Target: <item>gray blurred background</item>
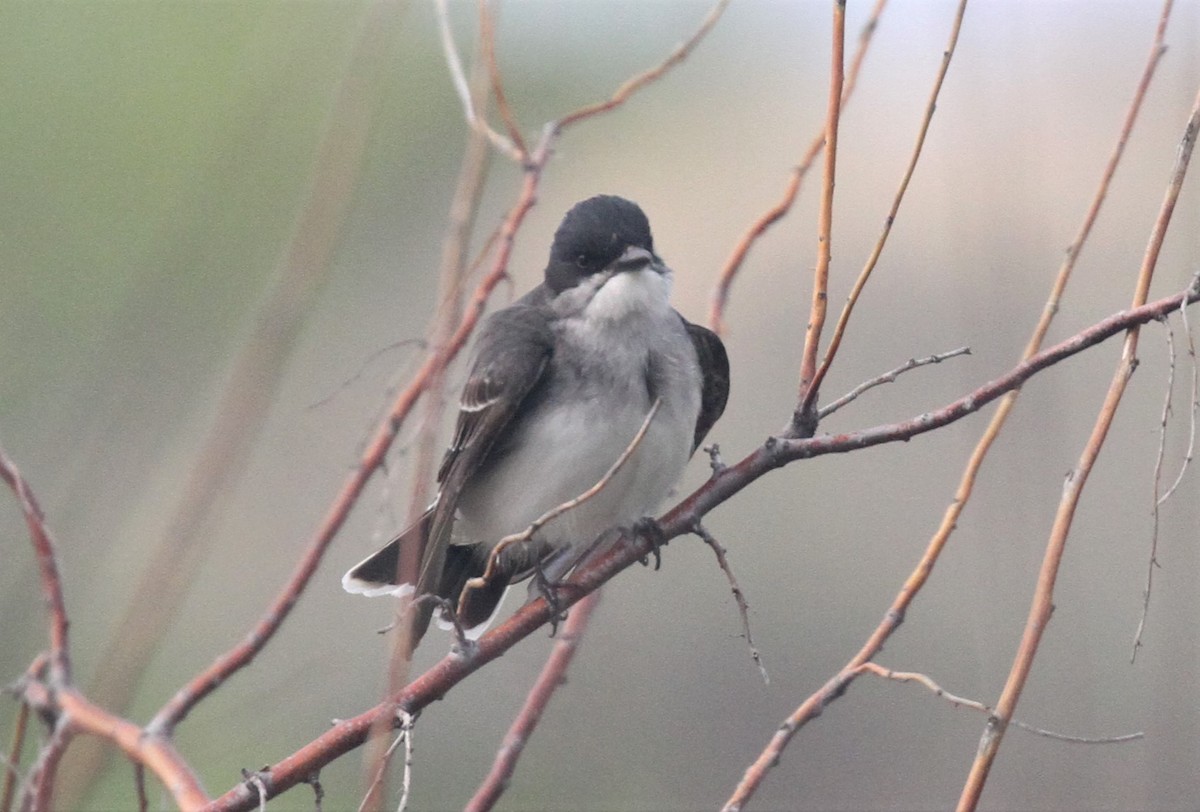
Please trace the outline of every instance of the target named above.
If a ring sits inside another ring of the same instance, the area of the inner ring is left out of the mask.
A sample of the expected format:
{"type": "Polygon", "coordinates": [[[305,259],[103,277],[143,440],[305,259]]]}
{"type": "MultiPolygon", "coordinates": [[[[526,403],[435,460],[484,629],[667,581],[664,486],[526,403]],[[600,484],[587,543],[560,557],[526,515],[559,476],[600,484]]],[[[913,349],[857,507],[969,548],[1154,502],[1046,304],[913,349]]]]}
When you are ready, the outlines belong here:
{"type": "MultiPolygon", "coordinates": [[[[179,615],[143,670],[129,713],[140,721],[247,630],[282,585],[385,406],[420,357],[412,347],[374,353],[428,329],[442,238],[466,132],[426,1],[371,11],[365,3],[186,3],[4,4],[0,24],[0,439],[35,487],[59,543],[78,676],[86,688],[129,627],[119,627],[152,549],[170,534],[231,377],[297,233],[312,190],[336,211],[337,229],[300,252],[317,267],[294,306],[297,328],[279,339],[277,375],[236,384],[271,403],[178,558],[179,615]],[[329,170],[346,188],[339,204],[314,177],[326,139],[343,139],[362,156],[329,170]]],[[[694,809],[718,806],[788,712],[846,662],[877,623],[935,529],[986,414],[910,442],[793,465],[760,481],[707,518],[750,599],[753,631],[773,681],[764,687],[747,653],[733,600],[709,550],[692,537],[671,543],[659,572],[634,567],[608,587],[577,661],[521,762],[501,809],[694,809]]],[[[974,2],[909,197],[823,391],[825,401],[906,359],[969,344],[973,355],[912,373],[838,414],[821,429],[842,432],[909,417],[947,402],[1012,366],[1096,185],[1152,40],[1157,2],[974,2]]],[[[1152,476],[1167,368],[1164,328],[1145,329],[1139,368],[1074,522],[1051,622],[1017,715],[1037,726],[1088,737],[1146,731],[1134,744],[1083,747],[1009,731],[983,800],[992,809],[1196,809],[1200,792],[1199,510],[1194,470],[1163,510],[1157,579],[1142,652],[1129,664],[1151,540],[1152,476]]],[[[742,229],[780,196],[788,173],[819,126],[827,93],[828,3],[737,2],[689,59],[618,111],[571,129],[559,144],[495,305],[536,284],[556,221],[573,202],[600,191],[628,195],[648,211],[659,250],[676,271],[676,307],[701,322],[716,273],[742,229]]],[[[928,674],[953,692],[994,704],[1016,649],[1060,488],[1089,431],[1119,351],[1114,340],[1031,381],[936,572],[878,662],[928,674]]],[[[177,742],[214,795],[380,698],[391,605],[343,594],[340,573],[405,522],[412,423],[335,542],[311,587],[265,653],[193,712],[177,742]]],[[[754,802],[756,809],[940,809],[955,802],[985,719],[913,687],[865,677],[794,741],[754,802]]],[[[841,129],[830,301],[839,305],[876,238],[909,153],[951,23],[953,3],[894,1],[880,28],[841,129]]],[[[507,2],[499,12],[498,51],[510,99],[527,134],[660,60],[708,11],[701,2],[507,2]]],[[[794,209],[751,253],[727,311],[734,394],[712,437],[733,462],[783,425],[792,408],[815,249],[815,172],[794,209]]],[[[1200,2],[1177,3],[1165,55],[1128,152],[1050,337],[1055,341],[1126,305],[1200,74],[1200,2]]],[[[426,710],[417,729],[413,810],[461,807],[477,784],[552,642],[539,633],[426,710]]],[[[0,680],[14,680],[46,642],[32,551],[14,499],[0,496],[0,680]]],[[[1200,267],[1200,168],[1192,167],[1151,295],[1177,292],[1200,267]]],[[[520,174],[499,157],[487,177],[475,248],[515,197],[520,174]]],[[[353,809],[362,793],[358,752],[324,770],[325,809],[353,809]]],[[[131,808],[130,766],[118,757],[81,807],[131,808]]],[[[1185,454],[1187,392],[1179,389],[1168,438],[1168,480],[1185,454]]],[[[456,4],[451,19],[465,53],[475,41],[474,4],[456,4]]],[[[442,655],[450,640],[432,634],[418,654],[418,668],[442,655]]],[[[313,808],[302,787],[270,803],[271,810],[313,808]]],[[[869,4],[849,3],[850,48],[869,4]]],[[[708,467],[696,459],[680,492],[701,482],[708,467]]],[[[4,741],[16,706],[0,704],[4,741]]]]}

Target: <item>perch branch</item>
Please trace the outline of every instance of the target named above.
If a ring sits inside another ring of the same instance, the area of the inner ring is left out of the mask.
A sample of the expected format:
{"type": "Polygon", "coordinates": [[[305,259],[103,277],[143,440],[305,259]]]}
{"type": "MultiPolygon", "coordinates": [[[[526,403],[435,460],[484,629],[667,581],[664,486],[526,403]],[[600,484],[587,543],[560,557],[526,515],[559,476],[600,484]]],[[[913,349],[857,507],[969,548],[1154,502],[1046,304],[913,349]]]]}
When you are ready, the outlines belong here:
{"type": "MultiPolygon", "coordinates": [[[[1027,360],[1006,373],[941,408],[906,420],[856,432],[801,439],[771,438],[738,463],[723,468],[661,518],[659,525],[666,540],[690,532],[703,516],[767,473],[797,460],[910,439],[973,414],[1043,370],[1136,325],[1143,324],[1199,299],[1200,292],[1192,291],[1169,296],[1143,306],[1117,313],[1027,360]]],[[[446,656],[390,700],[336,725],[265,772],[271,798],[305,780],[315,771],[363,743],[372,723],[380,713],[392,713],[398,707],[412,714],[446,695],[454,686],[551,620],[553,613],[544,598],[537,598],[517,610],[509,619],[480,638],[474,656],[466,658],[453,654],[446,656]]],[[[652,541],[626,535],[571,575],[572,589],[562,592],[559,608],[567,608],[651,552],[652,541]]],[[[245,785],[238,785],[206,807],[207,812],[249,810],[258,800],[245,785]]],[[[821,693],[812,701],[822,707],[835,697],[821,693]]],[[[840,690],[853,678],[839,674],[842,680],[833,687],[840,690]]]]}

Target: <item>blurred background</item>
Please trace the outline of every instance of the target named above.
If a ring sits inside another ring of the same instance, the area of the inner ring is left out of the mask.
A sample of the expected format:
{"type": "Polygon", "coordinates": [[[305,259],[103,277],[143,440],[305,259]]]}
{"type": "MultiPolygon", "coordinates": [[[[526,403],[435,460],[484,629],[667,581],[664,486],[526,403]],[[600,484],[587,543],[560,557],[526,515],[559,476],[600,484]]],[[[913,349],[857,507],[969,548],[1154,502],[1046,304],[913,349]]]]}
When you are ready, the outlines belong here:
{"type": "MultiPolygon", "coordinates": [[[[0,23],[0,440],[35,488],[59,545],[77,675],[87,691],[129,689],[129,716],[143,723],[184,681],[241,638],[283,584],[389,401],[421,359],[418,347],[436,302],[436,269],[467,130],[444,62],[431,3],[124,3],[4,4],[0,23]],[[156,608],[128,614],[156,554],[156,608]],[[235,420],[216,423],[223,401],[235,420]]],[[[751,625],[772,681],[764,686],[749,657],[731,594],[709,550],[693,537],[671,543],[659,572],[634,567],[608,586],[579,657],[519,765],[502,810],[710,809],[723,801],[783,718],[850,658],[881,618],[946,508],[986,412],[909,442],[791,465],[756,483],[707,518],[751,602],[751,625]]],[[[944,404],[1009,368],[1019,355],[1093,193],[1148,52],[1160,10],[1155,2],[973,2],[921,162],[889,244],[822,392],[825,401],[910,358],[970,345],[973,355],[909,374],[838,413],[821,430],[847,431],[909,417],[944,404]]],[[[1200,510],[1194,469],[1161,513],[1158,569],[1142,650],[1130,665],[1152,535],[1153,473],[1168,366],[1164,327],[1144,330],[1140,365],[1076,518],[1056,593],[1056,610],[1017,713],[1026,723],[1084,737],[1146,732],[1129,745],[1075,746],[1010,729],[983,798],[990,809],[1194,809],[1199,796],[1200,510]]],[[[555,225],[572,202],[602,191],[634,198],[649,214],[659,251],[676,271],[675,306],[702,322],[717,271],[745,226],[780,197],[789,172],[821,124],[827,91],[829,3],[739,2],[686,61],[616,111],[570,129],[560,141],[494,307],[537,284],[555,225]]],[[[934,575],[878,662],[927,674],[951,691],[994,705],[1016,649],[1061,485],[1088,435],[1120,349],[1114,340],[1031,380],[934,575]]],[[[413,421],[341,531],[308,591],[264,654],[199,706],[178,730],[178,744],[214,795],[379,700],[388,654],[389,602],[344,595],[340,574],[406,522],[413,421]]],[[[864,678],[795,739],[753,803],[758,810],[941,809],[955,803],[985,720],[909,685],[864,678]]],[[[907,160],[953,19],[953,3],[895,0],[885,13],[841,127],[830,300],[839,306],[876,238],[907,160]]],[[[708,12],[703,2],[527,1],[499,8],[497,48],[509,98],[526,135],[661,60],[708,12]]],[[[816,172],[790,214],[749,255],[726,315],[735,389],[711,438],[731,463],[783,426],[792,408],[815,254],[816,172]]],[[[1127,153],[1051,334],[1056,341],[1125,306],[1200,77],[1200,2],[1177,2],[1164,56],[1127,153]]],[[[552,642],[539,633],[422,714],[416,739],[413,809],[461,808],[480,780],[552,642]]],[[[16,679],[47,639],[33,556],[15,499],[0,495],[0,680],[16,679]]],[[[1200,267],[1200,168],[1192,166],[1151,295],[1178,292],[1200,267]]],[[[83,797],[79,777],[88,749],[78,740],[64,766],[62,802],[88,810],[132,807],[130,765],[116,757],[83,797]]],[[[474,250],[518,194],[519,170],[496,156],[486,179],[474,250]]],[[[360,752],[324,769],[325,809],[354,809],[362,793],[360,752]]],[[[1172,481],[1186,451],[1188,367],[1180,360],[1164,478],[1172,481]]],[[[451,5],[453,31],[468,58],[476,38],[475,4],[451,5]]],[[[432,633],[418,653],[418,669],[444,654],[450,638],[432,633]]],[[[271,802],[271,810],[313,808],[303,786],[271,802]]],[[[870,9],[849,3],[848,53],[870,9]]],[[[695,459],[679,494],[702,482],[708,465],[695,459]]],[[[0,734],[7,742],[16,704],[0,702],[0,734]]],[[[152,807],[170,806],[151,778],[152,807]]]]}

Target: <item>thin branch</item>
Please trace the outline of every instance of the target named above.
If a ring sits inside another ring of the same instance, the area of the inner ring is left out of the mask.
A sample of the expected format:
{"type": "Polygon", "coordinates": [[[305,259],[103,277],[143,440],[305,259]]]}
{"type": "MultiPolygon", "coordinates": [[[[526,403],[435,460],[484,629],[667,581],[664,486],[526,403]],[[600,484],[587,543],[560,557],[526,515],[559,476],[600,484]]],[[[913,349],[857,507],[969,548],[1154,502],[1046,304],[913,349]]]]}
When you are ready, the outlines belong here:
{"type": "Polygon", "coordinates": [[[743,636],[747,643],[752,659],[757,667],[765,685],[770,685],[769,676],[758,650],[753,641],[749,620],[749,607],[744,595],[728,563],[726,550],[712,534],[698,522],[693,532],[698,536],[713,550],[719,566],[725,575],[738,608],[743,630],[743,636]]]}
{"type": "Polygon", "coordinates": [[[3,759],[4,780],[0,796],[0,812],[11,812],[12,804],[17,784],[20,779],[20,764],[22,756],[30,709],[27,703],[21,703],[18,707],[13,729],[13,733],[9,749],[3,759]]]}
{"type": "Polygon", "coordinates": [[[50,688],[43,681],[30,679],[21,683],[20,696],[33,709],[51,718],[69,721],[70,731],[98,737],[114,744],[133,762],[146,766],[165,787],[178,807],[186,812],[202,808],[210,802],[197,777],[169,740],[161,736],[148,733],[137,725],[98,706],[71,686],[50,688]]]}
{"type": "Polygon", "coordinates": [[[660,64],[629,79],[620,85],[608,99],[581,107],[558,120],[555,126],[559,132],[583,119],[614,109],[624,103],[630,96],[645,86],[657,80],[671,68],[684,60],[715,25],[729,3],[729,0],[717,0],[698,28],[689,39],[677,46],[660,64]]]}
{"type": "MultiPolygon", "coordinates": [[[[1163,504],[1172,496],[1181,483],[1194,457],[1197,432],[1197,414],[1200,409],[1200,367],[1198,363],[1195,340],[1188,319],[1186,311],[1181,309],[1180,313],[1184,334],[1187,340],[1187,350],[1191,371],[1191,381],[1189,411],[1189,437],[1183,460],[1176,478],[1162,495],[1159,503],[1163,504]]],[[[1191,281],[1191,288],[1196,289],[1200,284],[1200,273],[1191,281]]]]}
{"type": "MultiPolygon", "coordinates": [[[[722,267],[710,299],[709,326],[721,336],[726,332],[724,314],[733,283],[750,249],[763,234],[789,211],[797,196],[803,180],[825,143],[825,130],[823,126],[812,140],[799,162],[790,172],[788,182],[780,200],[760,216],[745,230],[722,267]]],[[[860,70],[887,0],[878,0],[860,32],[858,45],[846,75],[842,97],[842,109],[846,108],[856,86],[860,70]]]]}
{"type": "MultiPolygon", "coordinates": [[[[886,679],[902,682],[915,682],[923,686],[936,696],[946,700],[955,707],[965,707],[991,716],[994,712],[991,708],[980,702],[955,695],[947,691],[925,674],[913,672],[898,672],[883,667],[873,662],[866,662],[858,670],[863,673],[870,673],[886,679]]],[[[1033,734],[1065,742],[1080,744],[1106,744],[1123,743],[1144,738],[1144,732],[1137,732],[1109,737],[1086,737],[1064,734],[1041,728],[1013,719],[1010,724],[1033,734]]]]}
{"type": "MultiPolygon", "coordinates": [[[[663,538],[668,540],[690,532],[707,513],[771,471],[798,460],[893,442],[905,441],[975,413],[1004,394],[1019,387],[1035,374],[1135,325],[1143,324],[1200,298],[1200,292],[1179,293],[1137,308],[1117,313],[1024,362],[1003,375],[939,409],[903,421],[850,433],[801,439],[772,438],[736,464],[724,467],[658,520],[663,538]]],[[[371,726],[380,714],[393,714],[397,706],[413,714],[444,696],[456,685],[550,621],[553,612],[544,598],[537,598],[518,609],[510,618],[481,637],[471,658],[449,654],[389,700],[337,725],[266,771],[272,797],[303,781],[315,771],[363,743],[371,726]]],[[[559,594],[559,609],[566,609],[651,552],[652,541],[626,534],[573,573],[569,582],[572,588],[559,594]]],[[[255,799],[239,784],[205,808],[207,812],[250,810],[255,799]]],[[[835,690],[843,689],[853,678],[842,673],[829,684],[835,690]]],[[[822,693],[811,700],[822,707],[834,698],[833,694],[822,693]]],[[[887,637],[902,617],[889,615],[887,637]]]]}
{"type": "Polygon", "coordinates": [[[500,233],[497,252],[489,271],[476,288],[461,321],[443,352],[429,355],[406,388],[397,396],[384,420],[371,439],[356,468],[347,479],[306,548],[291,577],[251,631],[241,642],[219,657],[178,692],[158,713],[146,729],[151,732],[168,732],[200,701],[232,674],[249,664],[280,627],[315,572],[329,544],[345,520],[371,476],[384,459],[389,446],[433,375],[460,352],[480,318],[491,293],[505,276],[516,232],[534,203],[541,169],[549,153],[550,139],[544,138],[526,171],[522,191],[506,217],[500,233]]]}
{"type": "Polygon", "coordinates": [[[955,51],[966,8],[967,0],[960,0],[948,42],[943,52],[941,64],[927,103],[925,112],[911,156],[885,221],[884,227],[874,247],[852,289],[842,310],[821,363],[804,394],[805,398],[798,410],[799,414],[806,415],[816,404],[821,384],[839,348],[852,312],[881,256],[904,197],[921,155],[942,87],[955,51]]]}
{"type": "MultiPolygon", "coordinates": [[[[962,791],[958,806],[959,812],[975,809],[1000,746],[1008,722],[1011,718],[1031,669],[1041,639],[1053,608],[1053,589],[1076,508],[1089,475],[1106,437],[1135,366],[1139,331],[1135,327],[1126,334],[1122,354],[1103,405],[1077,466],[1068,477],[1047,545],[1022,639],[1005,685],[996,706],[995,724],[989,724],[983,732],[977,754],[962,791]]],[[[1135,307],[1145,302],[1159,255],[1190,161],[1200,123],[1200,91],[1198,91],[1184,131],[1169,182],[1149,240],[1135,286],[1133,301],[1135,307]]]]}
{"type": "Polygon", "coordinates": [[[54,542],[45,524],[44,515],[32,490],[4,449],[0,446],[0,477],[14,493],[25,520],[37,560],[43,597],[48,618],[49,632],[51,678],[57,685],[69,682],[71,674],[68,633],[69,623],[57,561],[54,542]]]}
{"type": "MultiPolygon", "coordinates": [[[[796,731],[844,692],[857,673],[856,668],[876,655],[903,621],[909,607],[928,579],[972,495],[979,470],[1017,403],[1019,385],[1007,391],[972,452],[962,474],[953,499],[944,513],[942,520],[916,566],[908,577],[880,622],[854,657],[796,710],[747,771],[727,806],[732,809],[740,808],[755,792],[796,731]]],[[[1077,235],[1069,248],[1057,274],[1041,316],[1022,355],[1022,365],[1032,364],[1055,349],[1042,353],[1041,348],[1077,259],[1105,200],[1109,184],[1122,155],[1164,48],[1163,39],[1172,0],[1166,0],[1150,53],[1120,129],[1116,143],[1077,235]]],[[[1194,297],[1181,297],[1181,301],[1194,301],[1194,297]]]]}
{"type": "Polygon", "coordinates": [[[600,596],[600,592],[593,592],[573,607],[547,661],[528,694],[519,712],[506,734],[487,776],[464,808],[464,812],[485,812],[493,807],[510,783],[516,764],[557,688],[566,682],[566,673],[575,655],[600,596]]]}
{"type": "Polygon", "coordinates": [[[20,808],[22,812],[52,812],[57,769],[73,736],[71,725],[64,719],[60,717],[54,725],[49,739],[30,768],[20,808]]]}
{"type": "Polygon", "coordinates": [[[923,366],[940,363],[951,358],[970,354],[970,347],[964,346],[953,350],[918,359],[914,358],[890,371],[862,383],[843,396],[818,410],[818,417],[821,421],[871,389],[884,384],[895,382],[900,375],[913,369],[923,366]]]}
{"type": "Polygon", "coordinates": [[[510,140],[515,146],[518,156],[518,163],[524,163],[528,160],[529,152],[522,136],[514,114],[509,105],[504,90],[495,51],[495,38],[494,21],[491,13],[489,0],[479,0],[480,49],[490,82],[491,92],[495,99],[497,108],[508,131],[510,140]]]}
{"type": "Polygon", "coordinates": [[[407,805],[411,787],[412,753],[411,739],[415,718],[401,710],[397,712],[400,722],[400,731],[380,759],[377,760],[373,778],[364,796],[357,809],[361,812],[375,804],[374,799],[378,797],[392,756],[401,743],[405,743],[405,756],[401,799],[398,806],[398,812],[402,812],[407,805]]]}
{"type": "Polygon", "coordinates": [[[813,277],[812,299],[801,359],[798,404],[792,419],[790,435],[800,437],[811,436],[817,427],[815,413],[817,374],[817,355],[828,306],[828,280],[831,255],[833,200],[844,72],[845,0],[835,0],[833,7],[833,26],[831,56],[830,85],[825,127],[825,146],[821,195],[818,216],[818,251],[813,277]]]}
{"type": "Polygon", "coordinates": [[[138,812],[147,812],[149,803],[146,790],[145,775],[145,766],[139,762],[132,762],[134,786],[138,812]]]}
{"type": "Polygon", "coordinates": [[[1138,651],[1142,644],[1142,637],[1148,614],[1153,584],[1154,571],[1160,566],[1157,557],[1160,526],[1162,472],[1167,442],[1167,428],[1171,411],[1176,363],[1176,354],[1174,344],[1174,335],[1169,320],[1163,319],[1166,330],[1166,345],[1168,353],[1168,375],[1165,388],[1165,393],[1159,428],[1159,440],[1152,480],[1152,521],[1150,547],[1141,613],[1135,633],[1130,660],[1131,664],[1135,662],[1138,651]]]}
{"type": "MultiPolygon", "coordinates": [[[[1166,437],[1166,421],[1170,411],[1175,365],[1175,354],[1173,344],[1173,333],[1167,320],[1170,369],[1160,436],[1160,445],[1154,471],[1154,494],[1152,538],[1141,614],[1135,634],[1131,662],[1135,661],[1145,626],[1150,604],[1154,572],[1159,566],[1157,554],[1160,512],[1161,507],[1174,493],[1183,480],[1193,458],[1197,431],[1197,413],[1200,408],[1200,368],[1198,364],[1194,337],[1191,331],[1186,309],[1181,309],[1180,313],[1191,367],[1191,383],[1189,405],[1189,435],[1184,457],[1177,476],[1165,492],[1159,495],[1159,488],[1166,437]]],[[[1193,290],[1200,286],[1200,273],[1190,283],[1193,290]]]]}
{"type": "Polygon", "coordinates": [[[436,0],[435,5],[438,21],[440,39],[453,85],[464,108],[464,118],[470,128],[486,137],[495,148],[511,160],[519,164],[524,163],[527,154],[523,146],[519,147],[511,140],[493,129],[478,112],[470,86],[467,80],[449,22],[447,0],[436,0]]]}

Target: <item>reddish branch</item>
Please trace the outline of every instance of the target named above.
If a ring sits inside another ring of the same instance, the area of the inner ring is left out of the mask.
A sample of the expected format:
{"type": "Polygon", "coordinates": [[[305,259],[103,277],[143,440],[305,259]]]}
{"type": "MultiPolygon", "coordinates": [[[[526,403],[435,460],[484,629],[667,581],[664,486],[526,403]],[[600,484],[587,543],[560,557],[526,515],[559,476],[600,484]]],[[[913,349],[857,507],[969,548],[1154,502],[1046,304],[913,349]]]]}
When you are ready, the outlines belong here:
{"type": "Polygon", "coordinates": [[[840,314],[822,360],[811,381],[798,410],[799,415],[807,415],[815,407],[821,384],[831,365],[839,348],[853,310],[882,254],[908,187],[919,161],[941,90],[955,51],[966,8],[966,0],[960,0],[948,42],[943,51],[941,64],[927,102],[925,111],[909,161],[884,222],[884,227],[852,288],[840,314]]]}
{"type": "MultiPolygon", "coordinates": [[[[667,540],[691,532],[704,515],[767,473],[794,461],[834,453],[842,453],[885,443],[905,441],[973,414],[1005,393],[1018,388],[1037,373],[1119,333],[1175,311],[1184,303],[1200,300],[1200,290],[1195,285],[1191,290],[1113,315],[1016,366],[1012,370],[939,409],[900,422],[878,426],[858,432],[799,439],[772,438],[737,464],[724,468],[665,515],[659,523],[667,540]]],[[[449,654],[390,700],[338,725],[261,774],[270,798],[290,788],[337,758],[362,744],[378,714],[392,714],[397,706],[412,715],[444,696],[457,684],[548,622],[553,614],[543,598],[538,598],[519,609],[510,619],[479,639],[477,651],[469,659],[449,654]]],[[[626,535],[609,550],[571,578],[571,585],[559,592],[558,601],[565,609],[601,586],[619,572],[650,553],[651,541],[626,535]]],[[[209,812],[252,809],[258,802],[257,791],[244,784],[233,788],[207,808],[209,812]]],[[[854,676],[843,671],[811,700],[816,711],[834,699],[854,676]]],[[[903,618],[889,618],[892,629],[903,618]]]]}
{"type": "Polygon", "coordinates": [[[844,74],[845,0],[836,0],[834,5],[830,83],[826,121],[822,192],[818,215],[818,247],[816,265],[814,270],[811,308],[804,340],[800,372],[798,404],[791,422],[791,436],[812,436],[817,424],[815,404],[817,399],[817,358],[820,339],[828,308],[828,280],[831,257],[831,248],[836,161],[844,74]]]}
{"type": "Polygon", "coordinates": [[[527,696],[520,711],[507,732],[487,777],[464,808],[465,812],[484,812],[491,809],[508,786],[517,762],[555,691],[566,680],[566,672],[576,653],[580,642],[599,599],[599,593],[592,593],[578,603],[569,615],[549,658],[527,696]]]}
{"type": "Polygon", "coordinates": [[[491,292],[505,276],[516,232],[535,201],[537,184],[548,145],[544,141],[541,161],[530,162],[519,199],[510,210],[502,228],[498,252],[491,269],[477,287],[462,319],[446,346],[439,352],[430,355],[409,384],[396,398],[385,420],[369,443],[357,467],[348,478],[309,544],[290,580],[252,630],[238,645],[219,657],[178,692],[156,715],[146,729],[158,733],[167,733],[200,701],[232,674],[249,663],[266,644],[282,624],[314,573],[328,547],[375,470],[382,462],[399,429],[430,381],[461,350],[481,316],[491,292]]]}
{"type": "MultiPolygon", "coordinates": [[[[813,139],[800,161],[791,171],[788,183],[780,200],[752,223],[742,235],[722,267],[710,301],[709,326],[720,335],[725,333],[724,313],[733,283],[751,247],[770,227],[787,213],[793,204],[805,176],[825,144],[825,132],[823,127],[813,139]]],[[[852,96],[868,48],[887,0],[878,0],[860,33],[858,46],[845,77],[841,105],[844,110],[852,96]]]]}
{"type": "MultiPolygon", "coordinates": [[[[902,620],[909,606],[929,577],[971,496],[979,469],[1015,406],[1019,391],[1014,389],[1002,399],[969,458],[952,501],[916,567],[906,580],[883,619],[849,663],[797,709],[771,740],[763,754],[748,770],[728,804],[730,808],[738,808],[757,788],[795,730],[843,692],[861,666],[877,654],[902,620]]],[[[1069,248],[1053,284],[1045,307],[1022,356],[1025,361],[1037,354],[1058,308],[1075,263],[1104,201],[1110,181],[1120,160],[1164,47],[1164,34],[1172,0],[1166,0],[1148,60],[1125,117],[1115,146],[1079,232],[1069,248]]]]}
{"type": "MultiPolygon", "coordinates": [[[[975,759],[959,799],[958,810],[964,812],[975,809],[1009,723],[1032,668],[1033,661],[1053,610],[1053,591],[1075,512],[1090,473],[1102,448],[1135,367],[1139,332],[1135,327],[1126,334],[1124,347],[1103,405],[1075,469],[1069,474],[1047,544],[1022,638],[994,714],[982,735],[975,759]]],[[[1135,305],[1145,301],[1157,262],[1190,161],[1200,125],[1200,94],[1198,90],[1177,154],[1170,181],[1152,231],[1135,285],[1133,300],[1135,305]]]]}
{"type": "Polygon", "coordinates": [[[49,663],[52,678],[57,682],[64,683],[70,680],[71,675],[68,636],[69,623],[56,559],[55,546],[44,521],[44,516],[32,491],[16,466],[0,447],[0,476],[16,496],[27,526],[37,559],[43,597],[49,619],[49,663]]]}

